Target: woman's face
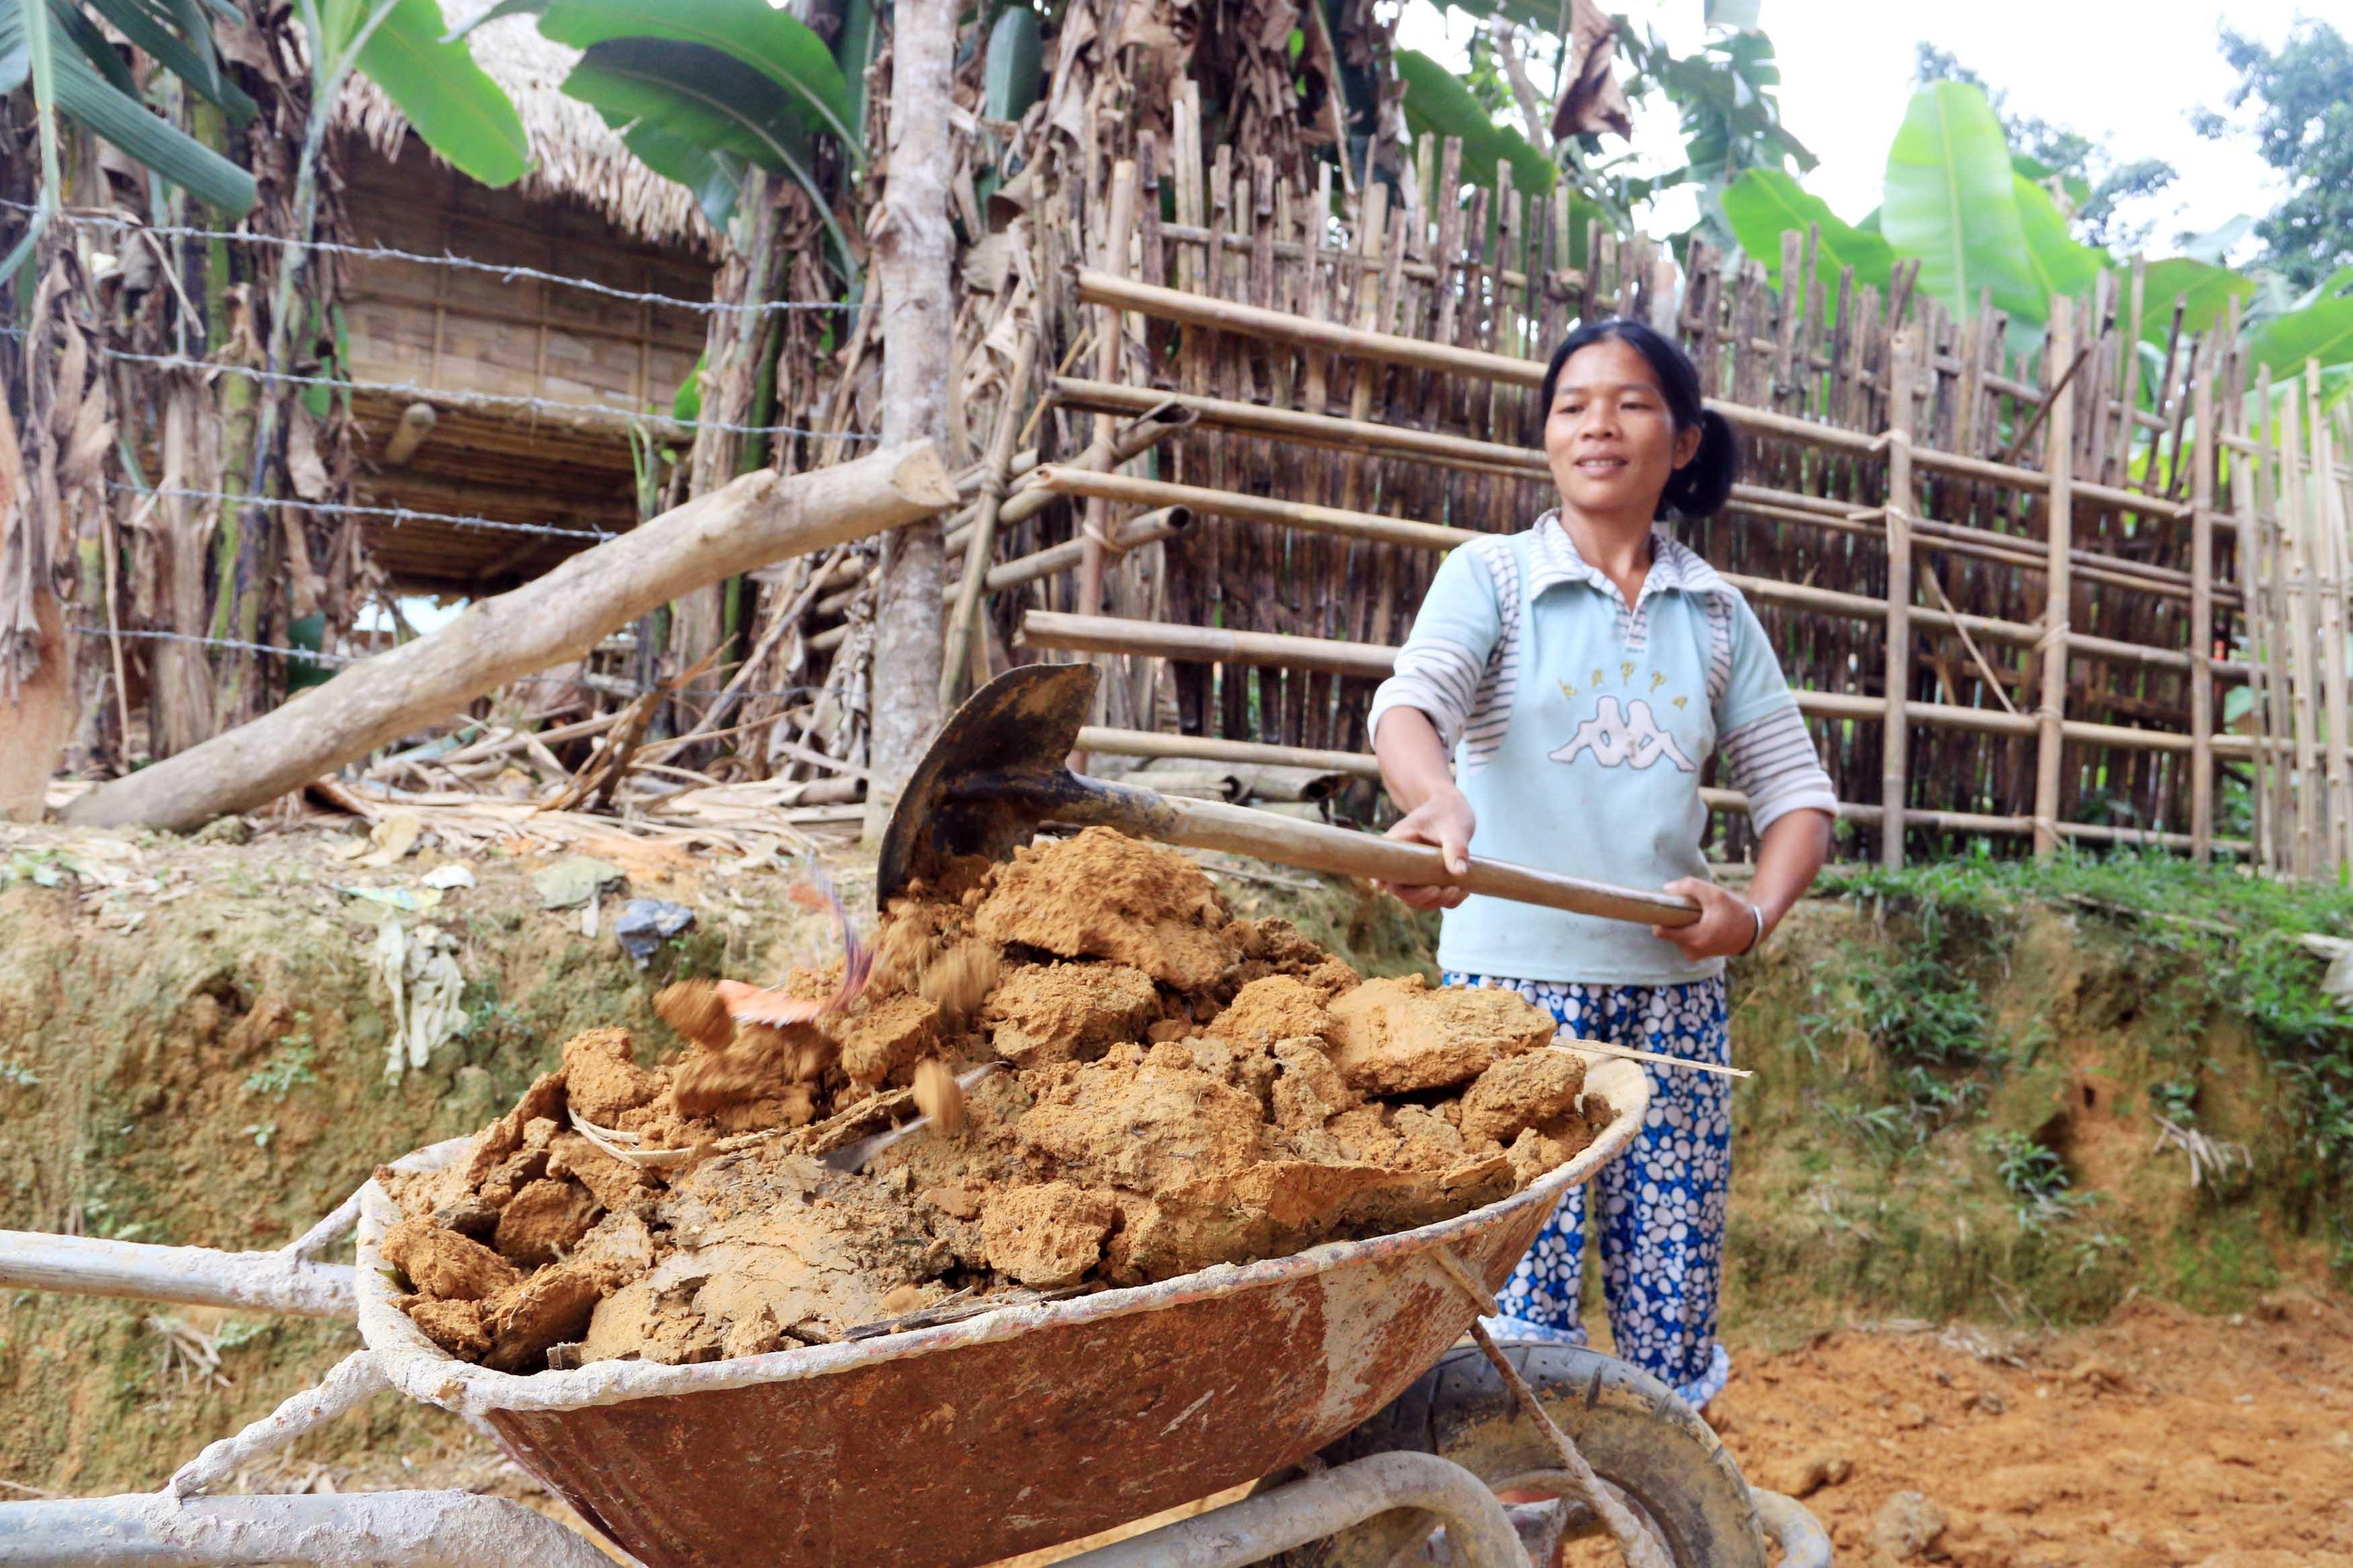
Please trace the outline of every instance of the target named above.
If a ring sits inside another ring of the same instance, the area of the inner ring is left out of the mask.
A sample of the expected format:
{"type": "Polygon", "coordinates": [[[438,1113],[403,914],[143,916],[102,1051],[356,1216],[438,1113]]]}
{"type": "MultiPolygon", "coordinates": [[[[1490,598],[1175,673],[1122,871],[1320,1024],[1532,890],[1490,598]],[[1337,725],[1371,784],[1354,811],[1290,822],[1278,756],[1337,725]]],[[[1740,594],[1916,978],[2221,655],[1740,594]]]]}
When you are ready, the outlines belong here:
{"type": "Polygon", "coordinates": [[[1672,471],[1693,459],[1701,440],[1697,427],[1678,432],[1656,374],[1641,353],[1622,340],[1606,337],[1577,351],[1563,364],[1544,430],[1544,450],[1565,506],[1588,514],[1627,513],[1650,519],[1672,471]]]}

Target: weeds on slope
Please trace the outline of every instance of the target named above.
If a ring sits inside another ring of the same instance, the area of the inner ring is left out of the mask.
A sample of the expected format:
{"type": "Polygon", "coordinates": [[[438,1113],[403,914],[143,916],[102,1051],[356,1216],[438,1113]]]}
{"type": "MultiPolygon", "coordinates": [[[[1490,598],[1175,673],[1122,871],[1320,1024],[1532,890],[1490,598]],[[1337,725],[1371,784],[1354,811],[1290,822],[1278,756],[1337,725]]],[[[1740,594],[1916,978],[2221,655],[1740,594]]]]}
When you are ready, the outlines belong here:
{"type": "MultiPolygon", "coordinates": [[[[2341,1197],[2353,1186],[2353,1015],[2320,990],[2324,966],[2299,941],[2304,934],[2353,935],[2353,889],[2283,884],[2224,867],[2200,868],[2169,853],[2121,851],[2105,856],[2070,853],[2044,861],[1975,857],[1899,869],[1842,868],[1825,875],[1821,892],[1871,906],[1881,920],[1901,919],[1917,934],[1902,957],[1862,957],[1850,976],[1852,1017],[1869,1027],[1910,1097],[1897,1101],[1904,1126],[1933,1129],[1941,1097],[1967,1094],[1971,1078],[1951,1070],[1965,1065],[1979,1083],[2005,1059],[2000,1047],[1984,1039],[1982,1004],[1952,949],[1956,931],[1990,939],[2009,911],[2028,899],[2063,901],[2107,921],[2148,959],[2149,1005],[2171,1011],[2192,1038],[2199,1016],[2220,1012],[2242,1017],[2271,1068],[2292,1087],[2298,1144],[2310,1158],[2299,1177],[2304,1197],[2331,1226],[2339,1270],[2353,1271],[2353,1222],[2341,1197]]],[[[2167,1080],[2152,1090],[2152,1109],[2186,1126],[2195,1112],[2195,1076],[2167,1080]]],[[[1820,1027],[1839,1026],[1837,1007],[1823,1008],[1820,1027]]]]}

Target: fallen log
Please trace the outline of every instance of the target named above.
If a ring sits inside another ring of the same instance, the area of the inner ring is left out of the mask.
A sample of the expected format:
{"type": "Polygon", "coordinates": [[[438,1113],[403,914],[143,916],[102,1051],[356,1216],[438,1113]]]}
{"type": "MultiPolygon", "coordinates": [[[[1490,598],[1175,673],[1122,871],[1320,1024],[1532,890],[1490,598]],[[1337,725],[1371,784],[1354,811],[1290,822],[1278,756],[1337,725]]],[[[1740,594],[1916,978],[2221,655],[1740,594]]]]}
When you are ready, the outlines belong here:
{"type": "Polygon", "coordinates": [[[955,504],[955,489],[930,443],[916,441],[836,467],[786,478],[767,469],[750,474],[566,561],[541,578],[475,605],[428,637],[366,660],[248,723],[90,793],[66,809],[66,821],[90,826],[140,825],[185,830],[227,813],[252,809],[324,775],[518,678],[584,656],[612,630],[687,593],[771,563],[894,529],[955,504]]]}

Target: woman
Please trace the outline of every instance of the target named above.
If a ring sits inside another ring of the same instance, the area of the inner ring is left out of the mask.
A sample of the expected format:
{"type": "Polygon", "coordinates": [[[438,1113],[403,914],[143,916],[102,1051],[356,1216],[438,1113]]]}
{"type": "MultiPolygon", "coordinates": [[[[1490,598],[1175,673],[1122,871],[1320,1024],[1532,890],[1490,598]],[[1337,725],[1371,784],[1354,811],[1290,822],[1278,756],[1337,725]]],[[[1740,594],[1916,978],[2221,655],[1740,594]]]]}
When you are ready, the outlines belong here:
{"type": "MultiPolygon", "coordinates": [[[[1458,875],[1469,851],[1582,877],[1688,895],[1701,905],[1697,924],[1652,929],[1434,888],[1391,888],[1412,905],[1446,910],[1438,957],[1448,984],[1509,986],[1552,1012],[1568,1034],[1722,1065],[1730,1059],[1723,960],[1757,949],[1821,868],[1837,801],[1761,626],[1741,595],[1656,521],[1713,513],[1729,495],[1737,452],[1727,423],[1704,407],[1696,370],[1675,344],[1639,322],[1609,320],[1579,328],[1554,354],[1542,385],[1543,446],[1561,503],[1524,532],[1483,538],[1448,555],[1368,719],[1389,797],[1406,813],[1390,836],[1437,846],[1458,875]],[[1760,847],[1747,898],[1708,880],[1701,846],[1708,814],[1698,794],[1703,762],[1721,748],[1725,783],[1746,793],[1760,847]]],[[[1730,1079],[1715,1074],[1647,1065],[1653,1103],[1636,1143],[1601,1173],[1604,1280],[1617,1352],[1702,1407],[1724,1387],[1729,1366],[1715,1336],[1729,1174],[1730,1079]]],[[[1585,1208],[1583,1189],[1569,1193],[1502,1293],[1504,1331],[1582,1343],[1578,1305],[1585,1208]]]]}

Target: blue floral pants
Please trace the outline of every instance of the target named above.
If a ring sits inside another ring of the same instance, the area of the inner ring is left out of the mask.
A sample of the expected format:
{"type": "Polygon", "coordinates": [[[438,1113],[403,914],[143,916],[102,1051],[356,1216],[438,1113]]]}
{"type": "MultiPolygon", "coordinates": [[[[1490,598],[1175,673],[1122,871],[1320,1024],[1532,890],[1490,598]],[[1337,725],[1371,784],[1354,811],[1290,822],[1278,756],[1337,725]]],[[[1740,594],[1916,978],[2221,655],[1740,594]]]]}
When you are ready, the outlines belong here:
{"type": "MultiPolygon", "coordinates": [[[[1715,1339],[1730,1179],[1731,1079],[1722,1075],[1644,1066],[1652,1097],[1647,1119],[1630,1148],[1599,1173],[1604,1286],[1617,1355],[1660,1378],[1696,1409],[1721,1392],[1728,1377],[1728,1357],[1715,1339]]],[[[1445,984],[1511,988],[1552,1014],[1571,1036],[1728,1066],[1729,1038],[1725,983],[1721,976],[1692,984],[1655,986],[1543,982],[1446,972],[1445,984]]],[[[1487,1323],[1499,1337],[1585,1343],[1579,1307],[1588,1189],[1568,1191],[1498,1297],[1504,1315],[1487,1323]]]]}

